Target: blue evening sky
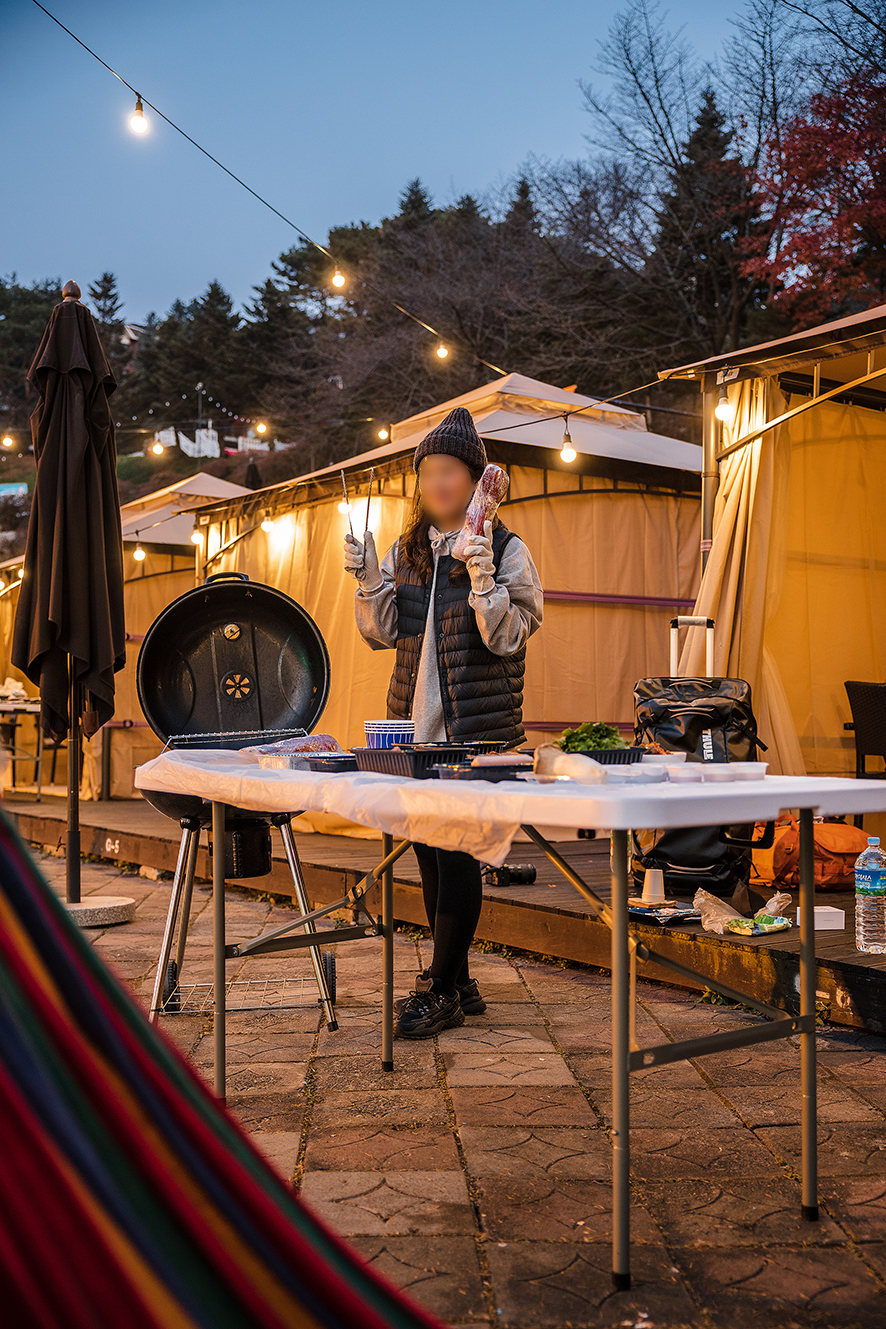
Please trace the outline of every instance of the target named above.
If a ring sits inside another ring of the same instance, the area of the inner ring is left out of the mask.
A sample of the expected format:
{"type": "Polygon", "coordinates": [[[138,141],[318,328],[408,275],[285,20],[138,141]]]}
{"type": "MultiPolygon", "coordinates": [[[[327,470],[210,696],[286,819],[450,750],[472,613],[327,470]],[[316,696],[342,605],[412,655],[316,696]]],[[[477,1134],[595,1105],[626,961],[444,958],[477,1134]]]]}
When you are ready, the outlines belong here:
{"type": "MultiPolygon", "coordinates": [[[[289,0],[48,0],[47,6],[135,87],[321,243],[332,225],[390,215],[407,180],[419,175],[438,203],[447,204],[465,192],[479,194],[508,180],[531,152],[542,157],[582,156],[588,126],[577,81],[588,78],[619,0],[385,0],[310,4],[289,0]]],[[[134,101],[125,89],[28,0],[0,0],[0,155],[4,203],[0,233],[0,272],[26,282],[52,275],[86,284],[106,269],[116,272],[129,320],[166,310],[175,297],[191,299],[216,277],[241,304],[296,235],[154,115],[148,134],[138,138],[127,128],[134,101]]],[[[685,27],[705,57],[713,56],[730,31],[727,8],[699,0],[673,0],[671,21],[685,27]]]]}

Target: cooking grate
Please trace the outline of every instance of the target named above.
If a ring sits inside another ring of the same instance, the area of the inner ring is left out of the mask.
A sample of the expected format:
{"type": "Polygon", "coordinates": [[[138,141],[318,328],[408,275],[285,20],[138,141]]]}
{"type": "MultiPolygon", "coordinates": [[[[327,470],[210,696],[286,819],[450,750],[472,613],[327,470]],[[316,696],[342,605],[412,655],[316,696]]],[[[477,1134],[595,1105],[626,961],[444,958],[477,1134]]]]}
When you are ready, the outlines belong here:
{"type": "Polygon", "coordinates": [[[277,742],[285,739],[307,737],[307,730],[300,728],[282,729],[214,731],[205,733],[172,735],[167,739],[164,751],[168,748],[178,749],[193,748],[214,748],[218,747],[236,749],[257,744],[277,742]]]}

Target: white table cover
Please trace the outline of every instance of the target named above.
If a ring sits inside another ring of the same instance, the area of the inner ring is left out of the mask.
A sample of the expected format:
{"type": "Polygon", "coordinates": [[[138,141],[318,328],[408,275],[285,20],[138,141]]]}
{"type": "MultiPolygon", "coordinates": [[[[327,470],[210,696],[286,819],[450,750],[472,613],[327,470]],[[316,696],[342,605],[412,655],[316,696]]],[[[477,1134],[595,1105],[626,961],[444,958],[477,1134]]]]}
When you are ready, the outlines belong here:
{"type": "Polygon", "coordinates": [[[886,781],[814,777],[767,777],[763,780],[705,784],[675,784],[582,786],[573,782],[539,785],[518,781],[417,780],[365,772],[331,774],[284,770],[264,770],[235,751],[169,750],[135,770],[137,788],[198,796],[248,810],[264,812],[322,811],[337,814],[363,826],[436,847],[461,850],[496,866],[504,862],[520,824],[617,830],[745,823],[776,818],[782,810],[804,807],[826,815],[886,811],[886,781]]]}

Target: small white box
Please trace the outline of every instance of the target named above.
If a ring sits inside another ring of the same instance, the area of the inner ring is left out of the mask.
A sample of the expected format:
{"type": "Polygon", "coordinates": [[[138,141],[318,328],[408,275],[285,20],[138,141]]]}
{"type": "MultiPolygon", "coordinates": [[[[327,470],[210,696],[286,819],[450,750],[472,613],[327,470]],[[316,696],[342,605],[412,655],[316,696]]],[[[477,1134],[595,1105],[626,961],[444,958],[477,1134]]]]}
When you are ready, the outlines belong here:
{"type": "MultiPolygon", "coordinates": [[[[832,906],[814,906],[814,930],[845,930],[845,911],[832,906]]],[[[801,916],[801,909],[798,905],[797,914],[797,925],[800,926],[801,916]]]]}

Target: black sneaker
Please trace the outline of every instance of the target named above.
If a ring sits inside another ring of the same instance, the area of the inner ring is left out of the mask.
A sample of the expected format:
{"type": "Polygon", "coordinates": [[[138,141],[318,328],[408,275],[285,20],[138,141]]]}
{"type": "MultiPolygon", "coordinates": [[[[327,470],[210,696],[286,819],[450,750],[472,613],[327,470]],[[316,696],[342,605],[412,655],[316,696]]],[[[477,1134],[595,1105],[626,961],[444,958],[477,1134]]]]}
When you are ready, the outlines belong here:
{"type": "Polygon", "coordinates": [[[478,983],[476,979],[471,979],[464,985],[456,985],[456,992],[459,998],[462,1011],[467,1015],[480,1015],[486,1011],[487,1005],[480,992],[478,983]]]}
{"type": "MultiPolygon", "coordinates": [[[[462,1010],[467,1015],[479,1015],[484,1013],[487,1008],[485,1001],[481,996],[477,980],[469,979],[468,983],[462,985],[456,984],[456,990],[462,1010]]],[[[434,986],[428,974],[424,972],[416,975],[413,992],[418,993],[430,992],[434,986]]],[[[411,996],[395,1000],[394,1005],[395,1012],[398,1016],[412,996],[411,996]]]]}
{"type": "Polygon", "coordinates": [[[451,996],[431,990],[412,993],[406,1000],[399,1012],[394,1035],[403,1038],[427,1038],[434,1037],[445,1029],[462,1025],[465,1019],[457,994],[451,996]]]}
{"type": "Polygon", "coordinates": [[[408,996],[394,1000],[394,1007],[395,1014],[399,1015],[404,1008],[416,993],[424,993],[433,991],[433,983],[427,972],[416,974],[412,992],[408,996]]]}

